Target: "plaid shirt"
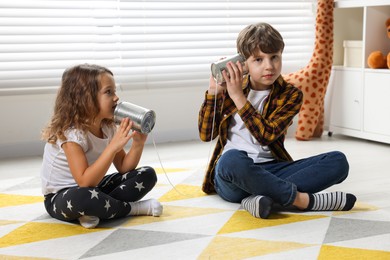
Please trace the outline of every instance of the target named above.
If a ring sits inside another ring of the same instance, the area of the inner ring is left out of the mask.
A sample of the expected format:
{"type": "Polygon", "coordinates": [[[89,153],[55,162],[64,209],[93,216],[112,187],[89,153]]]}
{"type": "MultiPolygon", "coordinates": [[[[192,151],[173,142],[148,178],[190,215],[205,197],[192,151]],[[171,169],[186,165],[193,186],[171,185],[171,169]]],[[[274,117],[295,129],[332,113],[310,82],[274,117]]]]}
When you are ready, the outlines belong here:
{"type": "MultiPolygon", "coordinates": [[[[204,178],[202,190],[207,194],[215,192],[214,183],[214,168],[220,156],[227,141],[229,124],[234,113],[237,112],[252,135],[261,145],[268,146],[275,159],[279,161],[292,161],[291,157],[284,147],[284,140],[288,128],[292,123],[293,117],[299,112],[303,98],[302,92],[297,88],[288,83],[280,76],[271,87],[271,91],[265,103],[262,114],[256,110],[248,100],[242,109],[238,110],[232,100],[228,95],[227,91],[223,94],[217,96],[205,94],[205,99],[199,111],[198,125],[200,138],[203,141],[210,141],[218,137],[217,143],[204,178]],[[214,128],[212,125],[214,117],[214,109],[216,112],[214,123],[214,128]]],[[[250,90],[248,75],[243,80],[243,90],[246,97],[250,90]]]]}

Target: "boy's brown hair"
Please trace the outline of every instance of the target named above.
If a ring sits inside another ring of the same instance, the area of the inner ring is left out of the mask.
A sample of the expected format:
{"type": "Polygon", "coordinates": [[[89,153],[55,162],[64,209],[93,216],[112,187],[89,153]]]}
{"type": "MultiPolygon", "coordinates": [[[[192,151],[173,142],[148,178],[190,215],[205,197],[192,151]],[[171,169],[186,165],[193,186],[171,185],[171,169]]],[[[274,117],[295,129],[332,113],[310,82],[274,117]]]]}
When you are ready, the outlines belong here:
{"type": "Polygon", "coordinates": [[[265,53],[275,53],[280,51],[283,52],[285,44],[281,35],[277,30],[270,25],[266,23],[258,23],[249,25],[242,30],[239,34],[236,41],[237,51],[247,59],[250,56],[254,54],[259,50],[265,53]]]}

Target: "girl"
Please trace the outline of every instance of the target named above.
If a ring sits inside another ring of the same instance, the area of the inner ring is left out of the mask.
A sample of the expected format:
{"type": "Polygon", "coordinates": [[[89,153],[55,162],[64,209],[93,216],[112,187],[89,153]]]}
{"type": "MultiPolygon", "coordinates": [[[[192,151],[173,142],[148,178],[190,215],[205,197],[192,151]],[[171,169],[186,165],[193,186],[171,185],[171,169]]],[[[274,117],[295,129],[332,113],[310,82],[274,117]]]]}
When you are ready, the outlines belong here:
{"type": "Polygon", "coordinates": [[[45,208],[51,217],[64,221],[71,221],[78,220],[84,228],[93,228],[97,226],[100,219],[109,219],[118,218],[130,215],[151,215],[157,217],[162,214],[162,205],[155,199],[140,201],[154,186],[157,181],[156,173],[152,167],[146,167],[136,168],[141,156],[147,136],[135,131],[130,131],[132,124],[129,118],[123,119],[117,130],[113,120],[113,114],[118,100],[113,73],[106,68],[96,65],[83,64],[69,68],[63,73],[61,86],[57,95],[53,115],[50,123],[43,131],[42,137],[47,142],[44,149],[43,162],[41,170],[42,189],[45,199],[45,208]],[[106,176],[107,171],[113,162],[118,172],[106,176]],[[123,148],[132,139],[131,149],[126,153],[123,148]]]}

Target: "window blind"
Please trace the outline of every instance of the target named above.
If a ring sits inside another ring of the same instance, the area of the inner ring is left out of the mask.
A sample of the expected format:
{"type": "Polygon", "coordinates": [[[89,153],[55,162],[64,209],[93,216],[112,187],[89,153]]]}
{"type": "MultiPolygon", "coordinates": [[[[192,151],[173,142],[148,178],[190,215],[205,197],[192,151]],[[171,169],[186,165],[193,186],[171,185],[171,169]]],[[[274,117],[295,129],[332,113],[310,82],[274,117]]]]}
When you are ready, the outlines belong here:
{"type": "Polygon", "coordinates": [[[260,22],[268,22],[278,29],[284,38],[286,45],[283,57],[283,68],[297,69],[307,64],[313,50],[315,11],[313,0],[276,0],[270,1],[252,0],[168,0],[108,0],[102,1],[82,0],[13,0],[0,2],[0,95],[51,93],[58,89],[63,71],[68,67],[82,63],[93,63],[105,66],[114,72],[117,84],[123,90],[204,86],[210,76],[210,64],[221,57],[232,55],[236,52],[236,36],[248,24],[260,22]]]}

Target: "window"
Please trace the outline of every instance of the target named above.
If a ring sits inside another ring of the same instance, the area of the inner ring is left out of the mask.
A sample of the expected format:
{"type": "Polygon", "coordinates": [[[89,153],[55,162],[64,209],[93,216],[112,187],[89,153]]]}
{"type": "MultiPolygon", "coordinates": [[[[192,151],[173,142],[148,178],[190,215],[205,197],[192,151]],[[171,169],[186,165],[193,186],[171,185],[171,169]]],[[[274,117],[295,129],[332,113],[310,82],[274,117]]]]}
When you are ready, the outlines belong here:
{"type": "Polygon", "coordinates": [[[113,71],[118,85],[122,90],[168,88],[195,86],[204,86],[210,74],[210,64],[221,57],[232,55],[236,52],[235,43],[238,32],[250,23],[268,22],[278,29],[284,38],[286,45],[283,57],[285,70],[296,70],[306,65],[311,57],[314,39],[315,9],[313,0],[275,0],[271,1],[253,0],[175,0],[171,1],[155,0],[107,0],[103,1],[79,0],[14,0],[0,2],[0,95],[52,93],[58,88],[61,76],[65,68],[81,63],[94,63],[105,66],[113,71]]]}

